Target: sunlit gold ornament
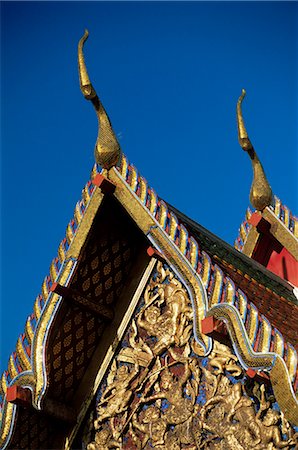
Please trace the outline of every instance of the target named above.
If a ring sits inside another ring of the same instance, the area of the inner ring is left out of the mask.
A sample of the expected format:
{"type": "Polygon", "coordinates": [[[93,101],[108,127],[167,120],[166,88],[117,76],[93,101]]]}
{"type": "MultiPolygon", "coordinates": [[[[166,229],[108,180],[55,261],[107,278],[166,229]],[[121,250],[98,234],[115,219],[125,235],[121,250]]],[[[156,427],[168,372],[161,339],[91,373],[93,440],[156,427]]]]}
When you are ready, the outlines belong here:
{"type": "Polygon", "coordinates": [[[108,170],[117,164],[121,154],[121,150],[119,144],[112,128],[110,120],[91,83],[88,75],[83,52],[83,46],[89,35],[88,31],[86,29],[84,35],[80,40],[78,46],[78,63],[80,84],[80,88],[85,98],[91,101],[95,109],[98,120],[98,126],[99,126],[97,139],[94,153],[96,162],[104,169],[108,170]]]}
{"type": "Polygon", "coordinates": [[[283,415],[272,407],[273,400],[265,388],[254,382],[253,393],[259,400],[259,405],[253,401],[247,389],[243,371],[236,356],[229,347],[214,340],[213,347],[206,364],[206,359],[192,355],[192,333],[186,333],[182,339],[180,325],[186,330],[191,326],[192,316],[190,312],[191,306],[186,294],[178,308],[177,302],[184,291],[180,281],[168,267],[159,262],[155,274],[148,283],[143,294],[144,302],[132,321],[128,334],[127,344],[115,355],[107,376],[106,383],[97,406],[97,418],[94,423],[95,439],[87,446],[87,450],[100,450],[104,448],[137,448],[175,449],[186,448],[208,448],[208,443],[212,444],[212,449],[244,450],[250,448],[261,450],[272,448],[288,448],[297,444],[298,435],[283,415]],[[158,321],[164,329],[161,334],[154,325],[158,321]],[[164,338],[167,333],[168,337],[166,349],[164,338]],[[160,350],[166,352],[166,356],[160,355],[160,350]],[[155,344],[162,341],[160,349],[155,344]],[[169,310],[174,314],[168,315],[169,310]]]}
{"type": "Polygon", "coordinates": [[[265,174],[264,170],[260,161],[252,145],[247,133],[244,122],[242,114],[241,105],[244,98],[246,94],[244,88],[241,95],[238,100],[237,105],[237,114],[238,136],[239,143],[243,150],[247,152],[251,158],[253,170],[253,180],[250,193],[250,199],[251,203],[256,210],[262,211],[265,207],[270,205],[272,200],[272,191],[265,174]]]}

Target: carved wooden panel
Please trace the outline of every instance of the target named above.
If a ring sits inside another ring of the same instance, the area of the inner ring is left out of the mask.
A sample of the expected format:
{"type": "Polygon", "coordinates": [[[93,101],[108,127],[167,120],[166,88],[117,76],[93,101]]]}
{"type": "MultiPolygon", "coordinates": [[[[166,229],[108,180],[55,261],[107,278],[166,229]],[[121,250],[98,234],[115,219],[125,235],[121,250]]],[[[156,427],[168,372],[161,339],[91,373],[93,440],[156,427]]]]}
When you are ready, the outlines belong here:
{"type": "Polygon", "coordinates": [[[121,449],[191,449],[232,450],[294,448],[298,441],[298,435],[279,411],[270,386],[254,382],[245,375],[236,356],[229,347],[214,340],[213,351],[206,358],[202,355],[193,335],[192,321],[193,313],[187,292],[180,281],[167,266],[159,262],[145,289],[124,337],[117,349],[111,364],[97,392],[96,409],[86,420],[83,441],[88,450],[121,449]]]}

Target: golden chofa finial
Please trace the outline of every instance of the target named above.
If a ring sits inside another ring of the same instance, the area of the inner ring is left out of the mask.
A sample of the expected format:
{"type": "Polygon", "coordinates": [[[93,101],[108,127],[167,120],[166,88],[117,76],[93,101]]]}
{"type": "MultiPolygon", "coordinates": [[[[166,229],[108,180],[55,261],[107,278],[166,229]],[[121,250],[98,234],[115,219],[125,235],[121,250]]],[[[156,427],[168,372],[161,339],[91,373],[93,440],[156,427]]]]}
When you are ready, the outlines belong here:
{"type": "Polygon", "coordinates": [[[244,88],[241,95],[238,100],[237,105],[237,115],[238,133],[238,137],[239,143],[243,150],[247,152],[251,158],[253,170],[253,180],[250,192],[250,201],[253,207],[257,210],[262,211],[265,207],[270,205],[272,200],[272,191],[265,174],[264,170],[260,161],[252,145],[247,133],[244,122],[242,114],[241,105],[244,98],[246,94],[244,88]]]}
{"type": "Polygon", "coordinates": [[[98,120],[99,129],[98,130],[98,135],[94,152],[96,162],[103,168],[108,170],[117,164],[121,154],[121,150],[119,144],[112,128],[110,120],[91,83],[88,75],[83,52],[83,46],[89,35],[88,31],[86,29],[84,35],[80,40],[78,46],[78,64],[79,70],[80,88],[85,98],[91,101],[95,109],[98,120]]]}

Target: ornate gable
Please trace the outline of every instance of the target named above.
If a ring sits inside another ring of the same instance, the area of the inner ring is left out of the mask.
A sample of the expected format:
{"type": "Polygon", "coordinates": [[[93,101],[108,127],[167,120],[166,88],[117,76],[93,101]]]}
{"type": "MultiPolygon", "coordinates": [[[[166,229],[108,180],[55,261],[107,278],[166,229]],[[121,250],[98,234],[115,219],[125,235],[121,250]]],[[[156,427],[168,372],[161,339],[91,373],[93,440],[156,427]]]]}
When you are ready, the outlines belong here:
{"type": "Polygon", "coordinates": [[[298,407],[295,393],[297,389],[297,304],[291,285],[250,258],[234,250],[163,201],[121,152],[107,115],[88,77],[82,51],[87,35],[79,43],[79,55],[81,88],[86,98],[93,102],[100,126],[95,155],[102,168],[95,166],[71,221],[39,295],[2,379],[1,388],[1,447],[6,448],[76,448],[84,443],[90,450],[112,448],[258,448],[292,447],[297,443],[298,407]],[[292,328],[281,321],[279,314],[285,310],[287,321],[293,320],[292,328]]]}

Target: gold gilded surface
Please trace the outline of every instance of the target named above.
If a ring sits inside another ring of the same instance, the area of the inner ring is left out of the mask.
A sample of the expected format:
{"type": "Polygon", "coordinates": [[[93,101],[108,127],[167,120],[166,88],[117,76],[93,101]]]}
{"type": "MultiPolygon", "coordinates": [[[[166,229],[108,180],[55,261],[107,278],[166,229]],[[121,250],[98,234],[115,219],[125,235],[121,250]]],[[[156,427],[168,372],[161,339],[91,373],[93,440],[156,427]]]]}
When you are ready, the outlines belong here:
{"type": "Polygon", "coordinates": [[[164,269],[163,265],[159,262],[157,265],[158,276],[156,282],[148,285],[144,293],[145,306],[140,312],[136,320],[137,328],[135,328],[135,340],[137,335],[137,329],[144,329],[156,342],[148,353],[155,355],[160,355],[169,347],[176,343],[179,347],[187,342],[191,329],[189,325],[192,318],[192,311],[187,294],[181,283],[168,268],[164,269]],[[163,303],[164,307],[162,311],[157,307],[163,303]]]}
{"type": "Polygon", "coordinates": [[[94,423],[96,432],[95,441],[89,444],[88,449],[102,449],[111,446],[122,448],[124,435],[128,428],[132,441],[125,448],[144,448],[137,445],[140,440],[145,446],[150,440],[154,447],[165,442],[165,434],[170,423],[181,425],[192,419],[192,412],[194,408],[194,394],[192,402],[184,397],[184,388],[188,381],[190,389],[197,388],[197,383],[189,381],[191,375],[199,370],[194,359],[190,361],[186,360],[190,352],[189,340],[192,333],[192,310],[187,293],[178,279],[168,267],[159,262],[155,274],[148,283],[143,294],[143,305],[132,321],[128,339],[128,345],[121,348],[113,362],[108,374],[106,386],[97,405],[97,417],[94,423]],[[173,365],[181,366],[181,362],[185,362],[186,369],[177,380],[169,369],[173,365]],[[163,398],[170,403],[167,414],[162,416],[160,407],[163,398]],[[161,356],[165,351],[169,351],[174,361],[170,364],[161,356]],[[154,406],[146,408],[146,420],[140,413],[144,406],[154,402],[154,406]],[[135,392],[140,392],[141,396],[134,402],[135,392]],[[167,387],[162,391],[158,386],[167,387]],[[145,434],[140,439],[140,432],[145,434]],[[181,347],[182,352],[175,351],[181,347]],[[157,410],[155,405],[160,405],[157,410]],[[153,433],[149,433],[152,427],[153,433]]]}
{"type": "Polygon", "coordinates": [[[131,187],[134,192],[137,190],[138,180],[138,174],[136,168],[132,165],[130,165],[130,179],[131,187]]]}
{"type": "Polygon", "coordinates": [[[293,392],[287,372],[286,366],[284,362],[281,358],[277,358],[273,367],[270,373],[270,378],[275,396],[278,403],[285,417],[294,425],[298,426],[298,403],[296,398],[293,392]]]}
{"type": "Polygon", "coordinates": [[[209,257],[203,250],[202,254],[203,260],[203,269],[201,277],[204,285],[206,289],[207,289],[209,281],[211,266],[211,262],[209,257]]]}
{"type": "MultiPolygon", "coordinates": [[[[14,414],[16,410],[16,406],[12,403],[8,402],[5,399],[3,406],[1,421],[0,438],[0,448],[2,448],[6,445],[8,437],[11,432],[11,428],[15,426],[14,419],[14,414]]],[[[19,377],[14,383],[14,385],[30,387],[34,390],[34,386],[35,387],[33,374],[31,373],[23,372],[19,377]]],[[[6,387],[5,385],[4,393],[6,393],[6,387]]],[[[6,384],[4,381],[2,385],[6,384]]]]}
{"type": "Polygon", "coordinates": [[[154,215],[157,207],[157,196],[154,190],[151,187],[150,194],[150,209],[149,209],[151,214],[154,215]]]}
{"type": "Polygon", "coordinates": [[[153,228],[150,233],[150,234],[157,246],[157,247],[161,249],[167,260],[175,269],[185,284],[191,296],[193,304],[193,307],[196,313],[194,324],[197,342],[202,346],[206,353],[210,347],[211,343],[210,338],[209,338],[201,333],[201,322],[205,315],[207,307],[207,295],[201,280],[197,274],[195,274],[187,260],[180,254],[160,228],[153,228]]]}
{"type": "Polygon", "coordinates": [[[3,417],[4,423],[2,423],[0,439],[0,448],[4,448],[3,447],[7,440],[10,432],[13,425],[13,418],[15,409],[15,405],[11,403],[7,403],[3,412],[3,417]]]}
{"type": "Polygon", "coordinates": [[[281,207],[281,202],[279,198],[275,196],[274,212],[276,216],[276,217],[280,217],[281,207]]]}
{"type": "MultiPolygon", "coordinates": [[[[37,329],[35,330],[35,334],[32,351],[33,372],[36,379],[36,386],[33,398],[33,403],[38,407],[41,395],[45,386],[44,355],[44,341],[50,320],[57,305],[60,299],[60,296],[56,294],[52,294],[51,298],[47,302],[46,306],[44,307],[42,315],[37,325],[37,329]]],[[[60,275],[59,283],[64,286],[72,270],[75,263],[73,259],[66,262],[65,266],[60,275]]]]}
{"type": "Polygon", "coordinates": [[[91,197],[90,193],[89,192],[88,185],[85,185],[84,189],[82,191],[82,195],[83,201],[85,206],[87,206],[89,201],[91,197]]]}
{"type": "MultiPolygon", "coordinates": [[[[230,384],[221,372],[217,372],[214,377],[216,386],[214,392],[204,405],[201,414],[203,424],[202,428],[208,430],[209,438],[209,445],[201,448],[236,450],[242,450],[253,449],[262,450],[282,448],[293,448],[297,443],[297,435],[289,424],[285,417],[273,408],[271,402],[267,400],[268,396],[265,395],[265,389],[264,385],[254,387],[255,394],[259,399],[259,409],[256,411],[253,400],[246,394],[244,386],[240,383],[230,384]]],[[[231,371],[226,364],[226,370],[231,371]]]]}
{"type": "Polygon", "coordinates": [[[240,235],[240,236],[243,242],[245,242],[247,234],[246,230],[243,223],[240,226],[240,231],[239,229],[240,235]]]}
{"type": "Polygon", "coordinates": [[[78,258],[83,245],[84,244],[89,232],[96,214],[100,206],[103,199],[104,195],[99,188],[95,188],[92,196],[89,201],[88,208],[87,208],[83,217],[76,231],[76,233],[71,243],[69,250],[67,251],[66,258],[78,258]]]}
{"type": "Polygon", "coordinates": [[[18,375],[18,371],[16,370],[13,356],[11,355],[9,359],[8,368],[8,372],[12,380],[14,378],[18,375]]]}
{"type": "MultiPolygon", "coordinates": [[[[175,248],[165,231],[160,227],[153,224],[147,228],[150,216],[149,214],[142,216],[141,209],[146,209],[139,202],[138,198],[134,195],[129,197],[124,195],[125,189],[129,192],[129,186],[124,183],[120,175],[113,174],[115,184],[117,184],[116,195],[118,194],[118,198],[131,215],[138,225],[150,238],[156,247],[161,250],[166,259],[175,269],[185,284],[192,298],[194,311],[195,311],[194,328],[197,334],[197,338],[205,352],[208,347],[208,340],[204,337],[200,331],[200,324],[206,313],[207,307],[204,303],[206,293],[202,288],[201,282],[198,282],[195,277],[191,265],[196,268],[195,261],[197,257],[196,251],[193,251],[193,257],[190,265],[180,250],[179,244],[175,248]]],[[[231,283],[230,292],[231,304],[226,305],[236,310],[232,313],[228,308],[224,308],[224,317],[231,322],[230,331],[231,339],[240,355],[245,366],[255,368],[262,367],[268,370],[272,368],[275,356],[273,353],[269,354],[257,353],[253,352],[251,346],[255,344],[255,334],[258,318],[257,311],[253,310],[251,320],[246,321],[247,314],[249,314],[247,306],[248,302],[244,294],[239,290],[236,291],[235,287],[231,283]],[[236,309],[232,304],[236,298],[236,293],[238,297],[237,301],[240,317],[237,316],[236,309]],[[247,336],[250,329],[250,337],[247,336]],[[244,329],[247,324],[248,330],[244,329]]],[[[203,260],[203,284],[208,287],[210,276],[211,263],[208,256],[202,252],[203,260]]],[[[266,323],[264,323],[263,332],[264,339],[260,343],[265,349],[270,342],[270,337],[267,332],[266,323]]],[[[285,398],[293,400],[293,391],[291,389],[285,391],[285,398]]],[[[286,383],[282,379],[278,381],[281,386],[286,383]]],[[[220,301],[218,292],[217,300],[220,301]]],[[[152,216],[153,222],[157,223],[152,216]]],[[[284,401],[281,406],[285,404],[284,401]]],[[[289,380],[289,374],[287,376],[289,380]]]]}
{"type": "Polygon", "coordinates": [[[120,165],[119,169],[121,174],[124,179],[126,179],[127,174],[128,170],[128,161],[125,155],[123,154],[122,153],[120,161],[120,165]]]}
{"type": "Polygon", "coordinates": [[[263,317],[262,318],[262,332],[260,340],[259,347],[261,352],[268,352],[270,348],[271,332],[272,329],[271,326],[267,320],[263,317]]]}
{"type": "Polygon", "coordinates": [[[244,98],[246,94],[244,88],[240,97],[237,103],[237,114],[238,136],[239,143],[243,150],[247,152],[252,162],[253,172],[253,180],[250,193],[250,199],[252,206],[261,212],[265,207],[270,205],[272,200],[272,191],[270,186],[267,180],[264,170],[260,161],[251,143],[246,130],[242,114],[241,105],[244,98]]]}
{"type": "Polygon", "coordinates": [[[298,219],[296,218],[295,217],[294,224],[294,235],[298,240],[298,219]]]}
{"type": "Polygon", "coordinates": [[[274,352],[282,357],[284,353],[284,342],[282,337],[280,333],[276,330],[275,329],[274,340],[274,352]]]}
{"type": "Polygon", "coordinates": [[[50,276],[52,281],[54,281],[56,278],[58,274],[58,271],[56,265],[56,259],[54,259],[51,264],[50,267],[50,276]]]}
{"type": "Polygon", "coordinates": [[[251,227],[251,229],[249,231],[243,246],[242,252],[249,257],[252,257],[253,252],[255,248],[257,241],[260,235],[256,228],[257,227],[251,227]]]}
{"type": "Polygon", "coordinates": [[[169,234],[172,241],[175,241],[176,233],[178,226],[178,221],[175,215],[172,214],[170,218],[169,229],[169,234]]]}
{"type": "Polygon", "coordinates": [[[253,343],[254,345],[257,330],[258,326],[258,311],[255,306],[251,303],[250,302],[249,319],[249,323],[247,328],[248,336],[250,342],[253,347],[253,343]]]}
{"type": "Polygon", "coordinates": [[[225,300],[224,298],[225,303],[227,303],[233,305],[235,301],[235,290],[234,283],[227,277],[226,277],[225,296],[225,300]]]}
{"type": "Polygon", "coordinates": [[[41,310],[39,302],[39,296],[37,296],[34,303],[33,309],[36,320],[36,322],[39,318],[41,314],[41,310]]]}
{"type": "Polygon", "coordinates": [[[270,229],[270,233],[292,254],[298,262],[298,240],[296,236],[289,230],[283,222],[282,223],[268,207],[263,212],[263,216],[271,225],[270,229]]]}
{"type": "Polygon", "coordinates": [[[274,394],[281,409],[287,419],[294,425],[298,426],[298,402],[292,388],[288,371],[285,363],[281,357],[273,353],[266,353],[254,352],[251,346],[242,322],[238,317],[235,309],[227,305],[223,304],[221,305],[216,305],[207,312],[207,316],[213,316],[220,320],[224,320],[236,349],[242,360],[246,366],[257,369],[262,368],[269,371],[270,380],[272,384],[274,394]]]}
{"type": "Polygon", "coordinates": [[[72,227],[70,223],[67,225],[66,232],[66,237],[68,244],[70,244],[74,236],[74,232],[72,227]]]}
{"type": "Polygon", "coordinates": [[[159,218],[158,220],[163,229],[167,228],[166,227],[167,216],[168,208],[167,210],[167,206],[161,199],[160,203],[160,207],[159,218]]]}
{"type": "Polygon", "coordinates": [[[92,181],[97,174],[99,173],[98,168],[96,163],[95,163],[92,168],[90,175],[90,180],[92,181]]]}
{"type": "Polygon", "coordinates": [[[17,354],[21,364],[22,370],[30,370],[31,368],[31,364],[30,359],[25,351],[24,346],[23,346],[21,341],[21,337],[19,337],[17,342],[16,349],[17,354]]]}
{"type": "Polygon", "coordinates": [[[245,322],[247,307],[247,301],[245,295],[241,292],[243,291],[238,291],[239,309],[238,307],[240,315],[243,322],[243,323],[245,322]]]}
{"type": "Polygon", "coordinates": [[[297,362],[297,354],[293,347],[289,345],[288,346],[287,352],[288,352],[286,364],[289,372],[290,378],[292,382],[294,381],[296,374],[297,362]]]}
{"type": "Polygon", "coordinates": [[[183,225],[181,223],[180,228],[180,235],[179,239],[180,249],[183,255],[187,254],[186,253],[187,247],[188,235],[187,231],[183,225]]]}
{"type": "Polygon", "coordinates": [[[139,183],[140,187],[140,198],[143,204],[145,203],[147,195],[147,188],[148,188],[146,180],[144,178],[140,177],[139,183]]]}
{"type": "Polygon", "coordinates": [[[179,281],[166,266],[159,263],[156,276],[149,281],[143,294],[144,302],[140,310],[134,317],[121,346],[115,356],[99,391],[95,418],[91,415],[85,426],[83,441],[88,450],[119,449],[126,450],[152,449],[177,450],[183,449],[238,450],[256,449],[262,450],[282,448],[293,449],[298,441],[298,435],[282,413],[273,407],[274,399],[269,389],[255,382],[247,382],[238,360],[229,347],[214,341],[213,349],[208,358],[202,358],[193,353],[194,348],[191,332],[182,339],[174,340],[162,354],[153,350],[158,340],[153,339],[149,340],[153,321],[165,314],[171,302],[171,295],[166,298],[162,292],[166,289],[168,280],[175,285],[179,281]]]}
{"type": "MultiPolygon", "coordinates": [[[[293,255],[296,260],[298,260],[298,240],[296,235],[295,237],[295,228],[293,234],[286,226],[278,217],[279,212],[280,208],[280,202],[275,196],[275,213],[269,208],[267,207],[263,210],[262,215],[270,224],[270,233],[293,255]]],[[[257,227],[251,227],[245,239],[242,252],[251,258],[252,255],[260,235],[256,228],[257,227]]]]}
{"type": "Polygon", "coordinates": [[[196,241],[191,237],[190,240],[189,250],[190,256],[190,262],[193,268],[195,269],[197,265],[198,255],[198,245],[196,241]]]}
{"type": "Polygon", "coordinates": [[[61,264],[63,262],[65,258],[66,252],[64,248],[63,241],[59,244],[58,251],[58,257],[61,264]]]}
{"type": "Polygon", "coordinates": [[[219,302],[221,298],[222,287],[223,283],[223,274],[221,270],[218,266],[215,266],[214,275],[214,283],[211,296],[210,295],[209,302],[209,307],[211,307],[219,302]]]}
{"type": "Polygon", "coordinates": [[[241,356],[243,361],[247,367],[256,368],[262,367],[270,369],[272,365],[274,357],[273,353],[266,354],[253,352],[242,321],[240,317],[238,317],[237,310],[229,305],[222,304],[220,305],[216,305],[207,312],[207,316],[213,316],[218,319],[224,320],[229,330],[232,340],[236,346],[237,350],[241,356]]]}
{"type": "Polygon", "coordinates": [[[288,208],[284,205],[284,223],[287,228],[289,228],[290,220],[290,212],[288,208]]]}
{"type": "Polygon", "coordinates": [[[47,281],[47,277],[46,277],[43,282],[42,285],[41,292],[42,290],[42,295],[45,301],[48,297],[49,291],[48,292],[47,281]]]}
{"type": "Polygon", "coordinates": [[[246,221],[249,221],[250,217],[251,219],[252,213],[252,212],[250,208],[249,207],[246,211],[245,218],[246,216],[246,221]]]}
{"type": "Polygon", "coordinates": [[[18,386],[22,386],[31,387],[34,392],[35,386],[35,381],[33,373],[30,371],[27,372],[24,372],[20,374],[17,380],[15,380],[13,384],[18,386]]]}
{"type": "Polygon", "coordinates": [[[90,81],[87,70],[84,58],[83,49],[84,44],[89,34],[87,30],[86,30],[84,35],[79,42],[78,47],[78,61],[80,84],[80,88],[85,98],[92,101],[97,116],[99,129],[95,149],[95,160],[103,169],[109,169],[117,164],[121,154],[121,150],[113,130],[108,116],[104,108],[97,95],[95,90],[90,81]]]}
{"type": "Polygon", "coordinates": [[[140,228],[146,235],[150,228],[156,224],[155,220],[148,213],[148,212],[139,201],[138,197],[132,192],[130,188],[123,180],[121,176],[117,170],[113,169],[109,171],[109,179],[117,185],[114,195],[117,199],[125,208],[130,215],[140,228]]]}
{"type": "Polygon", "coordinates": [[[1,389],[4,394],[6,394],[7,388],[7,382],[5,374],[3,372],[3,374],[1,378],[1,389]]]}
{"type": "Polygon", "coordinates": [[[28,341],[29,345],[31,345],[34,335],[34,331],[33,330],[31,321],[30,316],[29,316],[26,322],[25,329],[25,334],[28,341]]]}

